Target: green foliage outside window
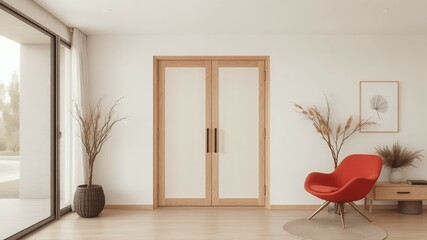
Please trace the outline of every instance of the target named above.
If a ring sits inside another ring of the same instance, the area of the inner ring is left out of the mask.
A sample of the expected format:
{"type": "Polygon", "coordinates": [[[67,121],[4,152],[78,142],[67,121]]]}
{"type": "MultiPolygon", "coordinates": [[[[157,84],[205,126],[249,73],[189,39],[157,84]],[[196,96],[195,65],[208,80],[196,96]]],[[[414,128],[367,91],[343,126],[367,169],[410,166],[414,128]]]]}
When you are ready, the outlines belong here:
{"type": "Polygon", "coordinates": [[[20,83],[18,74],[16,72],[12,74],[11,80],[8,84],[0,83],[0,155],[7,156],[19,156],[19,141],[20,110],[20,83]]]}

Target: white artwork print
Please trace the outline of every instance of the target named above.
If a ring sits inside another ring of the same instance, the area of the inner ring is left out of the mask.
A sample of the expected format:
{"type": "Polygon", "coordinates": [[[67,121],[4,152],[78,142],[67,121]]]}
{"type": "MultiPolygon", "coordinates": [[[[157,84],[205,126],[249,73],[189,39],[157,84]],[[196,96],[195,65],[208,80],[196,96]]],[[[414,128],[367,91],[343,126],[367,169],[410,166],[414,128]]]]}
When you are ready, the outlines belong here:
{"type": "Polygon", "coordinates": [[[360,117],[365,120],[368,119],[376,123],[376,124],[367,127],[360,132],[398,132],[399,128],[398,127],[398,107],[399,93],[398,95],[399,82],[395,81],[362,81],[360,84],[360,117]]]}

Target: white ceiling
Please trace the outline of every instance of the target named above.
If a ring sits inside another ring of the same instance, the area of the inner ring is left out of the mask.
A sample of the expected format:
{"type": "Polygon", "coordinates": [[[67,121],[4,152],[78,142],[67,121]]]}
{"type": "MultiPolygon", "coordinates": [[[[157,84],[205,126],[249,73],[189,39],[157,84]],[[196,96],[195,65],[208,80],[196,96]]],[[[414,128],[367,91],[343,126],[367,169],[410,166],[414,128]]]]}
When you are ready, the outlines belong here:
{"type": "Polygon", "coordinates": [[[427,34],[427,0],[34,0],[69,26],[77,27],[88,34],[178,34],[182,35],[217,34],[427,34]]]}

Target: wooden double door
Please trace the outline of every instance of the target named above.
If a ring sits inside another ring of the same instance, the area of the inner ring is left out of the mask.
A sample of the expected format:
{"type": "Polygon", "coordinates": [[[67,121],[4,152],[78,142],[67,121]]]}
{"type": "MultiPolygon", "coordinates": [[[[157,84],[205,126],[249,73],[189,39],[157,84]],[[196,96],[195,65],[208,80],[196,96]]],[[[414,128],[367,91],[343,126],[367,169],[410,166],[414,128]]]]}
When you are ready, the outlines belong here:
{"type": "Polygon", "coordinates": [[[158,92],[157,156],[158,160],[158,206],[265,206],[265,152],[266,130],[265,112],[266,98],[265,90],[266,70],[266,58],[253,59],[248,57],[242,60],[230,59],[222,60],[214,59],[173,59],[159,60],[157,64],[158,92]]]}

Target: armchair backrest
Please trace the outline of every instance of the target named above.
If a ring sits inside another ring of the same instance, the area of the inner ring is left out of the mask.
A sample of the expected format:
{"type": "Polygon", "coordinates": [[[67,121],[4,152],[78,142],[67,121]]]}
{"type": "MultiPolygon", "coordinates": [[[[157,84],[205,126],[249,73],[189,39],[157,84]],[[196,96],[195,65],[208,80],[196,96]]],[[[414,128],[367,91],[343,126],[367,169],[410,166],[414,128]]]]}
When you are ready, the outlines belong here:
{"type": "Polygon", "coordinates": [[[382,167],[382,161],[381,157],[377,155],[363,154],[354,154],[348,156],[340,163],[336,169],[333,174],[336,178],[336,180],[340,185],[344,185],[349,181],[355,178],[359,177],[366,178],[371,180],[375,183],[380,175],[382,167]]]}

